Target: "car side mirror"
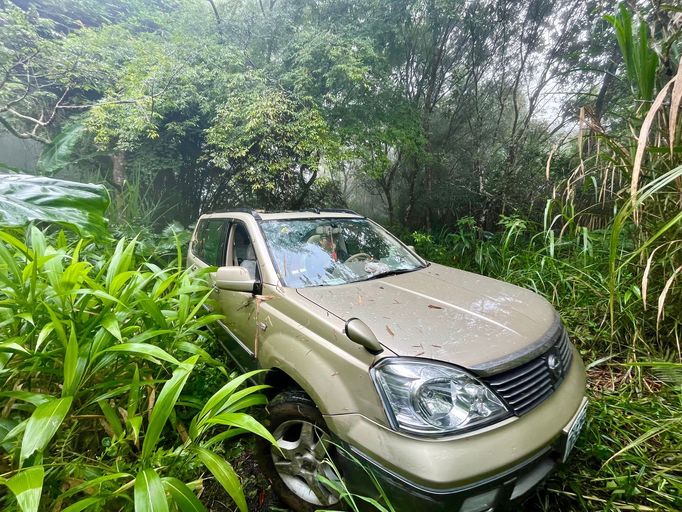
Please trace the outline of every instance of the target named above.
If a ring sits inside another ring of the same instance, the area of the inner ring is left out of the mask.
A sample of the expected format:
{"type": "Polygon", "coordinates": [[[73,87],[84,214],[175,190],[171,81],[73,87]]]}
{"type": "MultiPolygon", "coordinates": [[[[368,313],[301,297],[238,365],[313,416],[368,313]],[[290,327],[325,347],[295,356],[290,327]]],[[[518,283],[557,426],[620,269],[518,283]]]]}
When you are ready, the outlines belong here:
{"type": "Polygon", "coordinates": [[[407,247],[410,251],[415,252],[416,252],[415,250],[415,246],[413,245],[407,245],[407,247]]]}
{"type": "Polygon", "coordinates": [[[222,290],[256,293],[259,282],[251,276],[247,268],[236,266],[226,266],[224,267],[219,267],[213,276],[213,279],[216,287],[222,290]]]}
{"type": "Polygon", "coordinates": [[[370,327],[361,320],[357,318],[350,318],[345,325],[345,332],[350,340],[364,347],[369,352],[375,355],[381,353],[384,349],[370,328],[370,327]]]}

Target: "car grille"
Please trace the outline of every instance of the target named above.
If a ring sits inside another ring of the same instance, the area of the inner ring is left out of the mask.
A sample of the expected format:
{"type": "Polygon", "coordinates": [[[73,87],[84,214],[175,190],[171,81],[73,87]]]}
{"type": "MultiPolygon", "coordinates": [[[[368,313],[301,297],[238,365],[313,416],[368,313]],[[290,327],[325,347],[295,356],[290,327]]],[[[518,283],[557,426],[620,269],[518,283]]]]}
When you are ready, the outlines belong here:
{"type": "Polygon", "coordinates": [[[556,342],[543,354],[527,363],[507,371],[487,377],[482,378],[500,397],[504,399],[514,413],[519,416],[528,412],[548,398],[559,385],[568,371],[571,363],[572,354],[568,336],[565,330],[561,329],[556,342]]]}

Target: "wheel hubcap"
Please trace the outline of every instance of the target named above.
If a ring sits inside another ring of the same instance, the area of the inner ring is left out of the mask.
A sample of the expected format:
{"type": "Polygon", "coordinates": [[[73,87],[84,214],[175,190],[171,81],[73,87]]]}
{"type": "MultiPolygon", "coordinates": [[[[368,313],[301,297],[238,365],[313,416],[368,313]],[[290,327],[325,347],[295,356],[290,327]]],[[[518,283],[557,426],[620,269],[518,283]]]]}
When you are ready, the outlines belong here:
{"type": "Polygon", "coordinates": [[[311,423],[301,420],[285,422],[278,426],[273,435],[278,442],[279,450],[274,446],[270,449],[275,468],[285,484],[294,494],[305,501],[316,505],[329,506],[340,502],[338,493],[323,483],[319,477],[323,477],[334,482],[339,482],[338,478],[331,465],[328,451],[329,437],[325,432],[311,423]]]}

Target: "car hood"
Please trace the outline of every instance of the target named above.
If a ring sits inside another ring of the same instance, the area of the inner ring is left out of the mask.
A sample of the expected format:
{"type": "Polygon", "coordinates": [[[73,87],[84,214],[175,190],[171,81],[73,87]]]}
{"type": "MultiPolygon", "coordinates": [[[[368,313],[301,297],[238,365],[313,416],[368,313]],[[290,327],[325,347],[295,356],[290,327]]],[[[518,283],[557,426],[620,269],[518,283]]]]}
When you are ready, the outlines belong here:
{"type": "Polygon", "coordinates": [[[357,317],[369,326],[384,347],[397,355],[427,358],[449,362],[485,374],[498,372],[530,359],[545,350],[556,338],[561,327],[555,310],[544,298],[526,289],[479,275],[431,263],[427,268],[404,274],[344,285],[298,289],[299,294],[343,320],[357,317]]]}

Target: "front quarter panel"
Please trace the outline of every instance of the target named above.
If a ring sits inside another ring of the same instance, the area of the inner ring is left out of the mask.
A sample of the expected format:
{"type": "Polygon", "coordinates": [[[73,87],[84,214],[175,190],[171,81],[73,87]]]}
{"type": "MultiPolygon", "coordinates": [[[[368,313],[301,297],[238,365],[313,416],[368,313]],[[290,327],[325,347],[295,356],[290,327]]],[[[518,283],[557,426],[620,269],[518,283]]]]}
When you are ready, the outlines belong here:
{"type": "Polygon", "coordinates": [[[258,336],[257,357],[261,367],[280,369],[300,385],[313,400],[324,415],[361,413],[382,424],[388,423],[382,405],[369,374],[369,369],[375,360],[374,356],[358,345],[350,341],[343,332],[344,323],[323,309],[302,298],[292,289],[266,286],[258,315],[259,323],[266,329],[258,336]]]}

